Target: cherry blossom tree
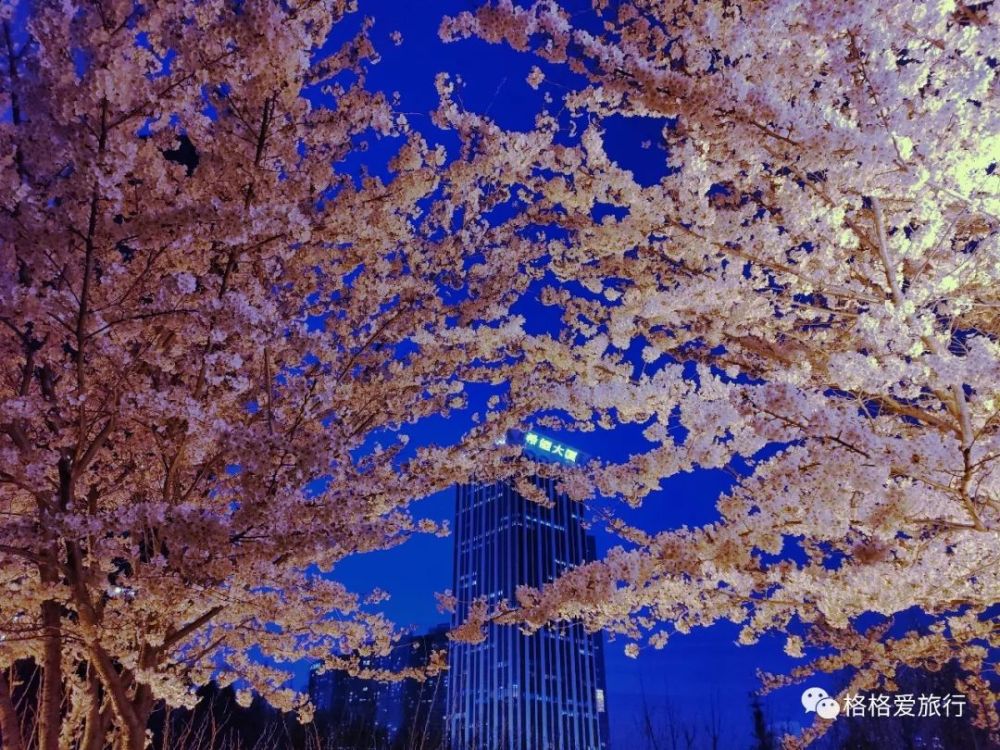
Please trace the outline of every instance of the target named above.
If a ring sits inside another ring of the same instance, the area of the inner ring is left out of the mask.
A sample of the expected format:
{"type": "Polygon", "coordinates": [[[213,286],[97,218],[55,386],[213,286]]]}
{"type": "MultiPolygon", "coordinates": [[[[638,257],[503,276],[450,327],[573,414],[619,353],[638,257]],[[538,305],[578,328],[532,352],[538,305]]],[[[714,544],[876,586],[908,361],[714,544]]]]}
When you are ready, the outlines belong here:
{"type": "Polygon", "coordinates": [[[544,91],[581,131],[560,172],[535,194],[534,215],[561,223],[569,235],[548,242],[556,278],[543,297],[564,310],[563,324],[595,357],[592,374],[642,358],[633,377],[608,385],[580,376],[563,387],[569,425],[583,429],[594,420],[642,425],[651,448],[623,465],[603,467],[567,485],[582,498],[594,489],[638,503],[668,477],[700,468],[733,471],[733,485],[718,501],[718,522],[654,533],[611,522],[630,542],[596,563],[571,571],[543,591],[521,590],[518,611],[491,615],[535,627],[555,619],[575,617],[633,638],[630,651],[663,646],[669,636],[725,619],[743,624],[741,643],[753,643],[767,632],[786,631],[788,654],[827,653],[769,684],[854,667],[849,692],[890,686],[899,663],[933,669],[955,658],[963,669],[958,687],[977,705],[977,721],[998,728],[996,675],[987,654],[1000,645],[996,605],[1000,598],[1000,130],[998,3],[708,0],[595,1],[593,15],[567,12],[549,0],[523,7],[501,0],[443,22],[445,40],[474,36],[538,56],[527,84],[544,91]],[[662,125],[663,179],[645,186],[612,158],[601,127],[612,118],[657,118],[662,125]],[[902,634],[892,617],[920,610],[924,625],[902,634]],[[859,629],[873,612],[884,617],[874,629],[859,629]],[[580,295],[575,280],[597,294],[580,295]]]}
{"type": "MultiPolygon", "coordinates": [[[[568,138],[560,113],[541,112],[531,133],[512,133],[456,104],[453,80],[441,75],[434,124],[457,135],[457,153],[429,144],[364,77],[377,58],[367,21],[339,50],[323,47],[349,2],[97,2],[90,5],[34,3],[23,35],[5,3],[0,234],[0,562],[0,668],[28,659],[41,668],[37,746],[142,748],[149,711],[158,700],[182,706],[209,677],[258,691],[278,707],[310,713],[280,664],[303,657],[350,667],[346,654],[385,652],[394,628],[368,600],[324,575],[345,557],[441,530],[414,515],[409,502],[469,477],[557,473],[571,497],[619,496],[637,505],[668,476],[705,467],[736,472],[713,525],[653,533],[610,522],[631,544],[539,591],[519,591],[519,611],[472,611],[533,626],[568,617],[662,647],[669,635],[726,618],[744,624],[743,641],[788,628],[788,653],[826,645],[828,655],[790,676],[855,666],[851,692],[889,683],[899,662],[927,668],[957,658],[980,722],[998,724],[986,661],[999,636],[991,606],[998,600],[998,221],[996,5],[633,1],[578,28],[552,1],[524,9],[504,3],[445,22],[446,37],[475,34],[539,54],[546,69],[566,63],[581,85],[560,99],[580,133],[568,138]],[[650,449],[623,465],[533,466],[497,439],[542,412],[542,424],[578,430],[641,424],[650,449]],[[600,123],[620,115],[662,118],[668,177],[645,187],[608,155],[600,123]],[[458,446],[406,448],[408,424],[467,408],[467,382],[494,391],[458,446]],[[542,284],[542,300],[564,310],[560,335],[529,335],[511,305],[542,284]],[[928,625],[909,634],[856,629],[865,612],[891,616],[917,607],[928,625]],[[379,138],[399,142],[386,174],[350,167],[351,157],[379,138]]],[[[21,742],[8,679],[0,678],[0,729],[11,748],[21,742]]],[[[527,83],[549,87],[541,67],[527,83]]],[[[476,621],[456,636],[478,637],[476,621]]]]}
{"type": "Polygon", "coordinates": [[[334,25],[344,23],[352,3],[272,0],[59,3],[40,0],[26,14],[3,4],[3,112],[0,128],[0,588],[0,716],[5,747],[142,748],[154,704],[191,705],[195,687],[213,678],[309,718],[307,699],[288,688],[287,662],[305,658],[354,669],[357,657],[390,649],[395,633],[370,598],[352,593],[328,574],[343,557],[396,545],[413,534],[445,531],[410,512],[409,503],[468,477],[474,465],[479,474],[527,472],[513,445],[476,456],[539,407],[576,360],[550,337],[529,337],[510,307],[541,272],[543,247],[525,238],[531,215],[498,210],[550,155],[553,130],[511,135],[461,111],[450,99],[451,81],[439,78],[442,104],[433,121],[456,135],[460,147],[450,156],[417,134],[388,98],[367,86],[366,71],[377,59],[367,19],[339,49],[324,46],[334,25]],[[459,445],[407,447],[407,425],[469,407],[466,383],[525,395],[495,394],[459,445]],[[33,662],[41,674],[34,735],[23,738],[13,699],[12,665],[33,662]],[[349,159],[378,141],[396,144],[385,170],[351,168],[349,159]]]}

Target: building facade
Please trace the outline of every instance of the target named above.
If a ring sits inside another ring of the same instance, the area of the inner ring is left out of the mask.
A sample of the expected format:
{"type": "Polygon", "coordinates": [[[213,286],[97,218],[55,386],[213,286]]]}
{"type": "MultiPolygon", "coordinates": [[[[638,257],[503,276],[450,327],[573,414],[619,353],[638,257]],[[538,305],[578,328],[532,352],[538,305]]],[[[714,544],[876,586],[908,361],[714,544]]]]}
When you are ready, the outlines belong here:
{"type": "MultiPolygon", "coordinates": [[[[387,732],[390,747],[399,750],[441,750],[445,736],[445,713],[448,673],[446,671],[422,681],[410,679],[381,684],[377,702],[376,723],[387,732]]],[[[384,667],[397,672],[410,668],[419,669],[430,661],[432,652],[448,650],[447,625],[440,625],[425,633],[408,636],[402,639],[384,663],[384,667]]]]}
{"type": "MultiPolygon", "coordinates": [[[[309,680],[310,699],[314,707],[316,724],[325,739],[324,747],[329,747],[333,750],[350,750],[362,746],[384,746],[388,741],[387,732],[377,725],[379,683],[352,676],[345,671],[333,670],[321,672],[314,668],[310,673],[309,680]]],[[[361,666],[370,667],[374,665],[369,663],[361,666]]]]}
{"type": "MultiPolygon", "coordinates": [[[[451,750],[605,750],[608,746],[608,719],[606,710],[602,635],[586,633],[580,623],[546,628],[527,636],[514,626],[487,625],[487,640],[478,644],[451,643],[449,655],[448,728],[451,750]]],[[[459,603],[453,624],[465,621],[471,601],[484,596],[492,606],[505,599],[513,600],[517,585],[539,586],[555,579],[565,570],[595,558],[594,539],[584,531],[580,506],[554,490],[554,480],[536,477],[535,482],[552,502],[549,508],[523,498],[509,483],[470,484],[458,486],[454,535],[454,593],[459,603]]],[[[564,460],[568,447],[556,454],[553,441],[528,432],[524,445],[532,446],[543,440],[542,450],[564,460]]],[[[575,463],[579,452],[571,451],[575,463]]]]}
{"type": "MultiPolygon", "coordinates": [[[[347,672],[334,670],[323,672],[314,669],[310,674],[309,687],[310,697],[315,709],[316,720],[325,738],[324,746],[338,750],[356,750],[361,747],[394,750],[441,750],[445,736],[445,710],[447,690],[447,671],[422,681],[409,679],[392,682],[382,682],[350,676],[347,672]]],[[[400,672],[408,668],[420,668],[427,664],[432,653],[448,649],[447,625],[439,625],[426,633],[404,636],[387,656],[361,659],[362,668],[400,672]]]]}

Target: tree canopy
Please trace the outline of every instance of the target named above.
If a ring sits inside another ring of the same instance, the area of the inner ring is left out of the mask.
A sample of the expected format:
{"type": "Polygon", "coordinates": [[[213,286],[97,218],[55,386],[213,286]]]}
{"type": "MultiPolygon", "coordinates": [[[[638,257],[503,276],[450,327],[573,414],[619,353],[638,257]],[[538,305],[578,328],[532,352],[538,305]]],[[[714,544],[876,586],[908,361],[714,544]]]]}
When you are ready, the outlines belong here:
{"type": "MultiPolygon", "coordinates": [[[[349,655],[385,651],[394,631],[376,605],[323,574],[345,557],[446,530],[415,515],[411,502],[476,474],[519,481],[531,472],[554,473],[574,500],[606,496],[637,506],[669,476],[712,467],[734,472],[734,487],[718,500],[719,521],[699,528],[643,530],[609,519],[627,544],[494,611],[483,604],[457,637],[473,637],[486,617],[530,627],[574,618],[657,648],[672,634],[726,619],[743,624],[742,642],[787,629],[789,655],[824,646],[827,655],[771,682],[852,666],[851,692],[890,682],[899,663],[929,668],[956,658],[979,722],[1000,725],[986,660],[1000,642],[994,605],[1000,598],[1000,366],[1000,209],[997,4],[823,2],[597,2],[586,25],[548,1],[520,9],[505,1],[442,22],[445,39],[476,36],[539,56],[528,85],[546,87],[546,71],[565,64],[578,83],[526,132],[511,132],[460,105],[453,80],[441,74],[433,124],[456,137],[458,149],[430,145],[385,95],[367,86],[366,65],[377,57],[364,20],[343,47],[328,50],[327,37],[354,7],[340,0],[34,3],[21,35],[4,3],[3,120],[0,124],[0,514],[2,668],[26,658],[41,666],[38,747],[55,750],[61,734],[92,750],[113,732],[129,750],[141,749],[153,703],[191,704],[196,685],[237,682],[308,718],[306,699],[288,689],[281,662],[306,657],[349,668],[349,655]],[[568,431],[640,424],[649,448],[624,464],[540,465],[498,439],[531,421],[568,431]],[[621,116],[662,120],[665,177],[647,186],[608,156],[602,124],[621,116]],[[494,389],[458,444],[407,448],[407,424],[470,408],[469,385],[494,389]],[[562,312],[559,334],[528,333],[513,305],[533,293],[562,312]],[[393,143],[386,172],[355,165],[372,143],[393,143]],[[920,629],[900,634],[891,617],[915,609],[926,619],[920,629]],[[873,630],[858,624],[871,612],[884,617],[873,630]]],[[[0,679],[0,713],[7,727],[9,685],[0,679]]]]}
{"type": "Polygon", "coordinates": [[[961,685],[979,704],[979,721],[997,726],[995,679],[987,653],[1000,645],[996,604],[1000,598],[1000,365],[1000,129],[997,4],[814,2],[594,2],[594,15],[570,14],[547,0],[522,8],[504,0],[444,21],[440,32],[448,41],[475,36],[538,56],[529,84],[544,87],[547,71],[569,68],[553,89],[556,100],[586,123],[575,158],[532,208],[568,229],[567,239],[549,245],[560,281],[581,280],[611,300],[599,305],[553,283],[547,297],[564,310],[563,320],[610,368],[640,347],[646,368],[635,378],[600,387],[578,377],[564,395],[579,420],[612,408],[618,421],[643,425],[652,449],[593,479],[599,489],[638,502],[667,477],[697,469],[722,468],[736,473],[733,488],[718,500],[719,521],[702,527],[664,530],[620,529],[632,545],[561,577],[546,590],[519,592],[520,612],[499,616],[537,626],[554,618],[575,617],[661,648],[670,634],[726,619],[742,624],[741,643],[753,643],[766,631],[788,632],[787,653],[802,658],[804,640],[827,655],[804,664],[793,677],[853,667],[852,691],[890,684],[898,664],[934,667],[955,658],[965,670],[961,685]],[[602,124],[623,117],[653,118],[662,124],[665,175],[653,185],[644,184],[608,156],[602,124]],[[906,611],[923,613],[923,626],[901,634],[892,617],[906,611]],[[870,630],[860,624],[872,613],[882,616],[870,630]]]}

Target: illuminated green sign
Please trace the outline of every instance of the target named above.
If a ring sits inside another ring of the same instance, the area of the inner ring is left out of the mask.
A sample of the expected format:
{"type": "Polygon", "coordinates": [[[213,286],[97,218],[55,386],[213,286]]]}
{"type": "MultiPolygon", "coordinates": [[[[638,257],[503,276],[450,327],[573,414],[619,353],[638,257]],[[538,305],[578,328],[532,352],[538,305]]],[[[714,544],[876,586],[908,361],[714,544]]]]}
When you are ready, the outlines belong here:
{"type": "Polygon", "coordinates": [[[564,444],[559,443],[533,432],[528,432],[525,436],[524,441],[525,445],[560,458],[569,463],[576,463],[579,456],[579,451],[564,444]]]}

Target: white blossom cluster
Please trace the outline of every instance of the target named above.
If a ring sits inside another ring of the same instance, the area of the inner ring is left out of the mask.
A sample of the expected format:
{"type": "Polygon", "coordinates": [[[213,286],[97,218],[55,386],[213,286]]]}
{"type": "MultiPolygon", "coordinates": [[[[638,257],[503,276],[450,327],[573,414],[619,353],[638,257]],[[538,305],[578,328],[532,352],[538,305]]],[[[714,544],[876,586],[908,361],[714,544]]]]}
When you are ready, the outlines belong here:
{"type": "Polygon", "coordinates": [[[534,54],[542,67],[528,81],[543,90],[564,65],[582,82],[560,99],[581,124],[576,146],[541,165],[557,175],[536,185],[534,212],[566,227],[568,239],[548,242],[557,279],[542,299],[564,309],[563,322],[593,364],[558,392],[563,407],[586,430],[586,422],[639,424],[652,447],[629,461],[590,472],[595,490],[638,504],[668,477],[702,468],[734,472],[735,486],[718,500],[719,521],[703,527],[622,534],[629,543],[537,592],[518,592],[519,611],[502,616],[537,627],[554,619],[574,618],[633,638],[627,652],[638,656],[641,639],[661,648],[667,635],[726,619],[742,624],[741,642],[754,643],[764,632],[793,630],[789,653],[803,658],[805,646],[832,646],[836,655],[810,663],[802,672],[855,667],[854,691],[887,680],[899,662],[920,666],[958,659],[965,670],[978,723],[1000,726],[989,682],[987,649],[1000,647],[1000,630],[988,609],[1000,599],[1000,116],[1000,5],[932,2],[741,2],[669,0],[594,4],[595,17],[584,21],[547,0],[523,7],[503,0],[445,20],[440,31],[447,41],[472,36],[534,54]],[[601,126],[608,118],[641,117],[661,120],[664,177],[646,185],[613,160],[601,126]],[[931,632],[898,638],[853,632],[861,614],[879,613],[887,619],[916,607],[937,623],[931,632]],[[577,292],[572,283],[613,293],[597,300],[577,292]],[[620,216],[594,220],[594,209],[611,205],[620,216]],[[629,362],[640,350],[641,370],[629,362]]]}

